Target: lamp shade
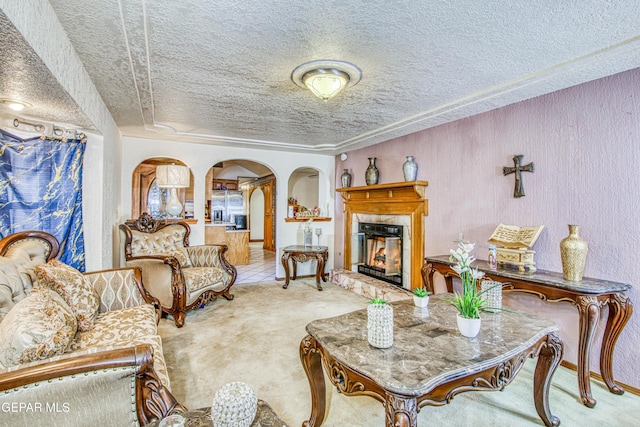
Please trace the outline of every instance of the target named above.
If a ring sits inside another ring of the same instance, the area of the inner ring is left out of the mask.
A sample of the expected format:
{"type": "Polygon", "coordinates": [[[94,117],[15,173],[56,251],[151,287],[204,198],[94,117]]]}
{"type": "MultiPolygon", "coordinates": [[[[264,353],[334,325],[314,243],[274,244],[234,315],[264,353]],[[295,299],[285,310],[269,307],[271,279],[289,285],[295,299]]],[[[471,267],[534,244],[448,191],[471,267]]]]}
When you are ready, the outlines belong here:
{"type": "Polygon", "coordinates": [[[303,82],[308,89],[318,97],[324,100],[331,99],[344,89],[349,82],[349,75],[339,70],[333,69],[318,69],[307,72],[303,77],[303,82]]]}
{"type": "Polygon", "coordinates": [[[188,167],[173,164],[171,165],[159,165],[156,169],[156,178],[158,187],[165,188],[184,188],[189,187],[190,181],[190,172],[188,167]]]}

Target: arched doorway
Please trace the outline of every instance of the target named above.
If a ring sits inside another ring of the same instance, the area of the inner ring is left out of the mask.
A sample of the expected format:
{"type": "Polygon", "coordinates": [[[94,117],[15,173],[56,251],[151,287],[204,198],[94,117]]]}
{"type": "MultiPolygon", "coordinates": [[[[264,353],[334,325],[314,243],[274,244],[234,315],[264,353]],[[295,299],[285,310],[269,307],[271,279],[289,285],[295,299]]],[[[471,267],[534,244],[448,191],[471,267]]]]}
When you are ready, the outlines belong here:
{"type": "MultiPolygon", "coordinates": [[[[275,176],[270,168],[260,163],[242,159],[230,159],[212,165],[206,176],[206,185],[205,189],[207,197],[206,208],[208,212],[206,216],[209,221],[230,221],[230,216],[226,209],[220,212],[220,202],[224,192],[228,193],[234,191],[242,192],[244,200],[244,205],[242,214],[247,216],[247,224],[252,235],[254,226],[262,230],[263,249],[275,251],[276,245],[275,239],[276,233],[275,208],[276,204],[275,195],[275,176]],[[262,209],[253,209],[252,204],[253,195],[258,189],[262,197],[253,201],[262,205],[262,209]]],[[[260,238],[251,236],[250,239],[255,241],[260,238]]]]}
{"type": "MultiPolygon", "coordinates": [[[[145,211],[155,218],[167,218],[166,205],[169,199],[169,188],[158,188],[156,177],[156,170],[159,165],[169,165],[188,166],[178,160],[170,158],[151,158],[144,161],[137,166],[132,175],[132,195],[131,218],[136,219],[145,211]]],[[[183,207],[183,210],[179,217],[184,218],[193,218],[193,195],[194,181],[193,174],[190,172],[189,187],[177,188],[177,195],[179,200],[183,207]]]]}

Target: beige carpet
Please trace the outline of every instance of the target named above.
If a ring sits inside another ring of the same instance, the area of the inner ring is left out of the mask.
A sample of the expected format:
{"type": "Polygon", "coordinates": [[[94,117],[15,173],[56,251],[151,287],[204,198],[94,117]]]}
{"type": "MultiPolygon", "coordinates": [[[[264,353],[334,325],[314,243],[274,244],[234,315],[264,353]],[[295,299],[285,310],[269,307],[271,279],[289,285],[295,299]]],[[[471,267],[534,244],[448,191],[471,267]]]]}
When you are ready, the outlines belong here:
{"type": "MultiPolygon", "coordinates": [[[[292,280],[288,290],[281,289],[282,282],[237,285],[232,290],[236,297],[233,301],[221,300],[213,302],[203,309],[188,314],[184,328],[176,329],[171,319],[161,319],[160,329],[173,392],[179,401],[193,409],[210,405],[216,391],[230,381],[243,381],[250,385],[260,399],[266,400],[290,427],[300,426],[310,413],[310,393],[307,379],[299,359],[299,343],[306,334],[304,325],[315,319],[334,316],[366,307],[367,299],[327,282],[322,292],[318,292],[312,280],[292,280]]],[[[532,395],[532,378],[536,360],[529,360],[514,382],[501,392],[471,392],[456,396],[451,404],[440,407],[423,407],[417,422],[422,426],[529,426],[543,425],[535,410],[532,395]]],[[[560,367],[554,377],[550,397],[551,412],[559,417],[563,426],[636,426],[640,417],[640,397],[626,393],[622,396],[612,395],[601,382],[592,381],[592,393],[599,403],[591,410],[580,403],[575,372],[560,367]]],[[[329,427],[362,426],[384,426],[384,412],[380,403],[370,397],[348,397],[338,394],[333,386],[329,414],[323,425],[329,427]]]]}

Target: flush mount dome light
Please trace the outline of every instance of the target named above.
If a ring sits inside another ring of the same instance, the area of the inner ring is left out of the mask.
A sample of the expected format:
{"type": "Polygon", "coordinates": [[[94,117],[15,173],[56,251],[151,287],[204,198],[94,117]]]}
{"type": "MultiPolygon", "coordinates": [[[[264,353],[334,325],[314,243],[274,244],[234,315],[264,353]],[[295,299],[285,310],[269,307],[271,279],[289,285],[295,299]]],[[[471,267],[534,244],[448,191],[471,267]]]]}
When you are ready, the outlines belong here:
{"type": "Polygon", "coordinates": [[[346,62],[338,61],[314,61],[303,64],[297,67],[292,73],[291,78],[294,83],[301,87],[309,89],[312,93],[322,100],[326,101],[332,98],[342,91],[346,87],[350,87],[356,84],[361,80],[362,74],[360,69],[354,65],[346,62]]]}
{"type": "Polygon", "coordinates": [[[12,99],[8,99],[4,98],[0,99],[0,103],[7,105],[9,108],[15,111],[21,111],[25,108],[31,107],[31,104],[26,102],[12,99]]]}

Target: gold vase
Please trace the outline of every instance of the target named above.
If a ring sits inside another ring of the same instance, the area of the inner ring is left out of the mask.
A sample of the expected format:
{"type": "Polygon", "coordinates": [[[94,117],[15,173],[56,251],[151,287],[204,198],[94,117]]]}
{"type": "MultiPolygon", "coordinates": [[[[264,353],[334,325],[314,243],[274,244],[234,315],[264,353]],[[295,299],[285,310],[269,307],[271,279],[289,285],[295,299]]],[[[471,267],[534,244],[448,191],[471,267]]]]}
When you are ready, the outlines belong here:
{"type": "Polygon", "coordinates": [[[573,281],[581,281],[582,279],[588,248],[588,243],[579,237],[579,225],[569,225],[569,236],[561,240],[560,245],[561,257],[564,280],[573,281]]]}

